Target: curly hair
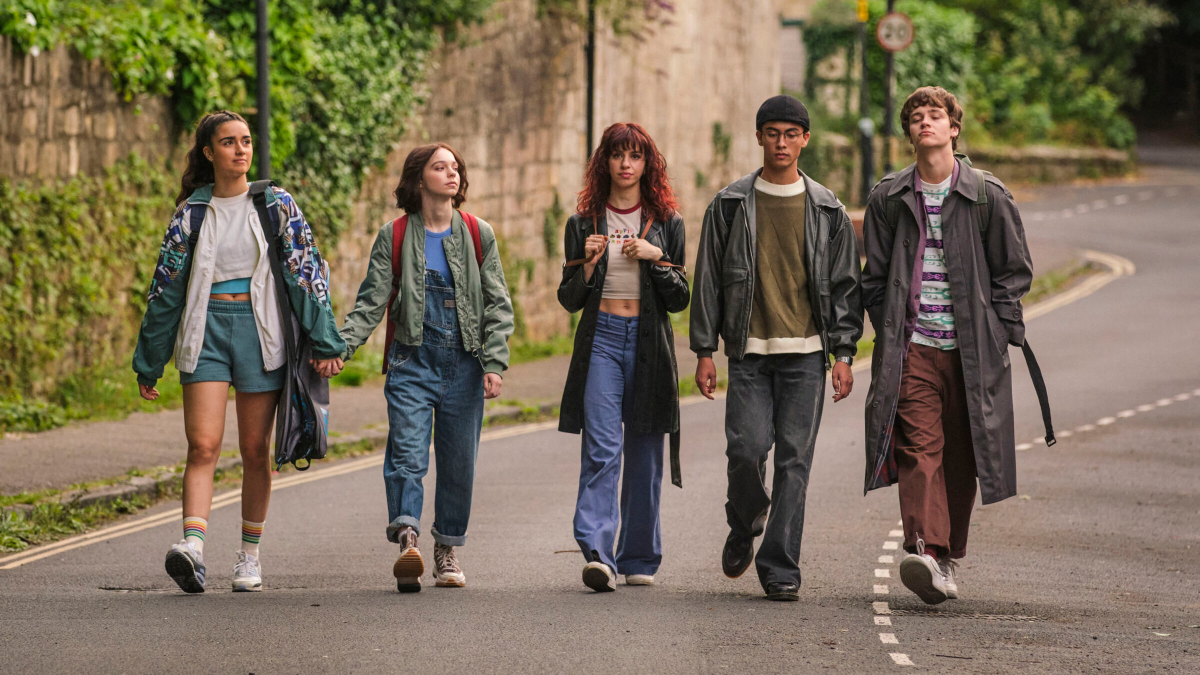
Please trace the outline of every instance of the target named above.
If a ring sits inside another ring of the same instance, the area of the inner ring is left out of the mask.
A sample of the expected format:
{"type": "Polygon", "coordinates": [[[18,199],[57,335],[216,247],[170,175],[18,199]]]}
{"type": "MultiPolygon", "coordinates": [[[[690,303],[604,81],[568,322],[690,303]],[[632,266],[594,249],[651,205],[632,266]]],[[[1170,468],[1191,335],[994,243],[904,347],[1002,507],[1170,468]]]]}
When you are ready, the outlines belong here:
{"type": "Polygon", "coordinates": [[[395,205],[410,214],[420,212],[422,205],[421,185],[424,169],[438,149],[446,149],[451,153],[458,166],[459,188],[452,200],[454,209],[459,209],[467,198],[468,180],[466,163],[458,152],[447,144],[438,142],[417,147],[411,151],[405,160],[399,182],[393,193],[397,201],[395,205]]]}
{"type": "MultiPolygon", "coordinates": [[[[924,106],[939,107],[945,110],[952,128],[959,129],[961,135],[964,111],[954,95],[941,87],[933,86],[926,86],[917,89],[908,97],[901,109],[899,123],[908,141],[913,142],[909,132],[909,119],[915,109],[924,106]]],[[[953,137],[952,142],[952,149],[957,150],[957,137],[953,137]]]]}
{"type": "Polygon", "coordinates": [[[610,157],[615,153],[631,149],[641,150],[645,158],[645,168],[640,181],[642,207],[649,221],[666,222],[677,212],[677,202],[668,178],[666,161],[645,129],[634,123],[615,123],[604,130],[598,147],[592,154],[585,172],[583,190],[578,194],[577,210],[579,214],[590,217],[600,217],[604,212],[611,188],[610,157]]]}

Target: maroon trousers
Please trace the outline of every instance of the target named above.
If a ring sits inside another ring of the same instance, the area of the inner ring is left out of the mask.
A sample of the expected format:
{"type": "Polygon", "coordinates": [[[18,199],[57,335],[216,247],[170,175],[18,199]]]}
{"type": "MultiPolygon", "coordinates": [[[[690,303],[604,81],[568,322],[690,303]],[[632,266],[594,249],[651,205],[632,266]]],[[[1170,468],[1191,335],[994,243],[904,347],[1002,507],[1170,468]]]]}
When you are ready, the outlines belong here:
{"type": "Polygon", "coordinates": [[[923,541],[926,551],[938,557],[962,558],[965,554],[971,515],[976,495],[976,469],[960,354],[958,350],[944,350],[912,343],[903,367],[895,428],[895,456],[899,472],[899,497],[905,538],[904,549],[915,553],[918,540],[923,541]]]}

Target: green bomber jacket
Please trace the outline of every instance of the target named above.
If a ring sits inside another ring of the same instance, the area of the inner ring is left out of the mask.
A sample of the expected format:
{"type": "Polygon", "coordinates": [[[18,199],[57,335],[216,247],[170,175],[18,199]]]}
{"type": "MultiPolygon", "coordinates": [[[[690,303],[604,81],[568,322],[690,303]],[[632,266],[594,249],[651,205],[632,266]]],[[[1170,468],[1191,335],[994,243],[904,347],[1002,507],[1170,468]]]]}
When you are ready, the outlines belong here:
{"type": "MultiPolygon", "coordinates": [[[[442,241],[452,275],[459,323],[464,348],[480,360],[485,373],[500,374],[508,368],[509,350],[507,342],[514,329],[514,313],[492,227],[482,219],[478,220],[483,253],[481,266],[477,264],[472,239],[460,213],[453,214],[451,235],[442,241]]],[[[372,247],[367,274],[360,286],[354,308],[347,316],[339,332],[347,345],[344,358],[349,360],[384,318],[392,288],[392,244],[393,222],[389,221],[380,230],[372,247]]],[[[392,308],[396,341],[403,345],[417,346],[422,343],[425,296],[425,230],[420,213],[409,214],[405,239],[401,248],[401,273],[397,297],[392,308]]]]}

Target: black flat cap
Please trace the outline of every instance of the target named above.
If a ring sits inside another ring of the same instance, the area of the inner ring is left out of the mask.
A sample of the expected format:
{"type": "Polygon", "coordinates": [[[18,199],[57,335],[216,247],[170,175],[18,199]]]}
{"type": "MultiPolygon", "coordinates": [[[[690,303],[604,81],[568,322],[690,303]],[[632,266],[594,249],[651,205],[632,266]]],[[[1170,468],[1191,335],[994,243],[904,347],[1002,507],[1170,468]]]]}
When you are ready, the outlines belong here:
{"type": "Polygon", "coordinates": [[[761,131],[765,123],[774,121],[789,122],[800,125],[806,132],[810,130],[809,114],[803,103],[794,97],[786,95],[779,95],[767,99],[760,107],[756,116],[756,130],[761,131]]]}

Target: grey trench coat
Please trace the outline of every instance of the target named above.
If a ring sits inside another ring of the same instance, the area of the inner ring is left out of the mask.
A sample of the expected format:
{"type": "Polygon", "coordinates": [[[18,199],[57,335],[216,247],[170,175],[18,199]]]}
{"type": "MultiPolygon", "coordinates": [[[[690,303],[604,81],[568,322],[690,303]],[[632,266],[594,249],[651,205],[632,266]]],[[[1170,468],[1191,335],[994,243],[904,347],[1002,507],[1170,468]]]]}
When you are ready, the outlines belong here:
{"type": "MultiPolygon", "coordinates": [[[[1015,447],[1009,345],[1021,346],[1025,340],[1021,301],[1032,283],[1032,268],[1021,219],[1010,192],[995,177],[971,169],[968,161],[957,161],[951,189],[942,206],[943,241],[955,311],[955,325],[963,368],[973,446],[983,504],[997,502],[1016,494],[1015,447]]],[[[882,179],[870,194],[864,224],[866,263],[862,276],[863,304],[876,333],[872,365],[872,380],[866,402],[866,458],[865,491],[896,483],[893,430],[903,364],[915,324],[920,290],[920,266],[925,244],[925,220],[919,209],[915,164],[882,179]],[[889,212],[897,222],[888,223],[889,212]]]]}

